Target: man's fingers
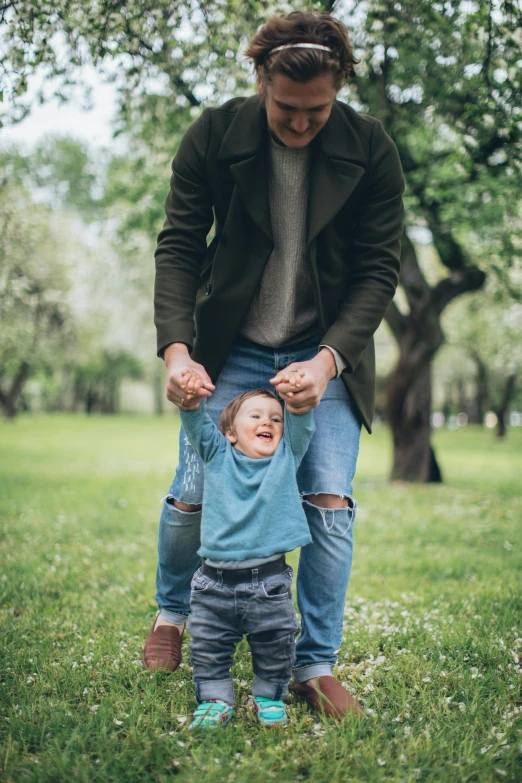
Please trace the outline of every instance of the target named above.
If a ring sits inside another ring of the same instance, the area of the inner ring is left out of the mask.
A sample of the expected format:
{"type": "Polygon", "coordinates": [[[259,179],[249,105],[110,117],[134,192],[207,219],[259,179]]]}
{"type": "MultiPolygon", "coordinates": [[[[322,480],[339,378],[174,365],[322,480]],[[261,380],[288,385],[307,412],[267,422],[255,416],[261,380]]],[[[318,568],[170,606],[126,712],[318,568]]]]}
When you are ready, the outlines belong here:
{"type": "Polygon", "coordinates": [[[295,369],[291,364],[289,366],[280,371],[272,378],[271,378],[269,382],[274,385],[278,385],[284,381],[285,377],[287,378],[295,369]]]}
{"type": "Polygon", "coordinates": [[[168,383],[166,391],[167,400],[177,405],[182,398],[192,402],[196,400],[200,401],[204,397],[208,397],[212,396],[212,391],[201,385],[198,390],[190,392],[179,385],[175,383],[168,383]]]}
{"type": "Polygon", "coordinates": [[[320,401],[318,394],[311,395],[308,390],[301,390],[293,392],[282,393],[278,388],[278,393],[286,403],[289,411],[294,412],[298,409],[300,413],[316,408],[320,401]]]}

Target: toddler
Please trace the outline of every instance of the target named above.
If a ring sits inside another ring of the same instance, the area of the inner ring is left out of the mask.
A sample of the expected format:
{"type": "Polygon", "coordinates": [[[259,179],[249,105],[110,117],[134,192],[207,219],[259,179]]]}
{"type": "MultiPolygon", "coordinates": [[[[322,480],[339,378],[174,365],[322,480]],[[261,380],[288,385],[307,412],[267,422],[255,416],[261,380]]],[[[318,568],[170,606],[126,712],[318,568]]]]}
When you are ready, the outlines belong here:
{"type": "MultiPolygon", "coordinates": [[[[196,410],[179,410],[184,430],[204,465],[204,488],[200,554],[202,563],[192,580],[188,629],[192,637],[191,654],[198,706],[191,727],[215,728],[226,725],[233,714],[234,690],[230,671],[236,645],[245,633],[251,649],[254,675],[252,690],[257,716],[262,725],[272,727],[286,724],[286,712],[282,698],[287,695],[295,652],[295,638],[299,629],[291,595],[292,569],[285,561],[285,553],[312,541],[297,486],[296,473],[315,429],[312,412],[298,415],[287,412],[274,392],[264,389],[254,389],[235,397],[223,411],[218,429],[206,411],[205,398],[196,410]]],[[[184,386],[197,387],[199,381],[191,369],[184,373],[184,386]]],[[[305,372],[292,373],[291,381],[297,389],[305,372]]]]}

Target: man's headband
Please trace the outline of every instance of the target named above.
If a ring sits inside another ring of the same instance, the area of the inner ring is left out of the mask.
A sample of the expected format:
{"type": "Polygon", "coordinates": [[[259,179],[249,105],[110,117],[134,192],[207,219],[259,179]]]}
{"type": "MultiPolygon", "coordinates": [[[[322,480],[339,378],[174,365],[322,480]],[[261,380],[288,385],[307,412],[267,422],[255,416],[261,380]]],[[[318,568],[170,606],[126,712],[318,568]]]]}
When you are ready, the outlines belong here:
{"type": "Polygon", "coordinates": [[[334,50],[329,47],[323,45],[311,43],[295,43],[291,44],[281,45],[272,49],[268,52],[267,57],[274,53],[285,49],[294,48],[314,49],[319,50],[326,51],[335,54],[334,50]]]}

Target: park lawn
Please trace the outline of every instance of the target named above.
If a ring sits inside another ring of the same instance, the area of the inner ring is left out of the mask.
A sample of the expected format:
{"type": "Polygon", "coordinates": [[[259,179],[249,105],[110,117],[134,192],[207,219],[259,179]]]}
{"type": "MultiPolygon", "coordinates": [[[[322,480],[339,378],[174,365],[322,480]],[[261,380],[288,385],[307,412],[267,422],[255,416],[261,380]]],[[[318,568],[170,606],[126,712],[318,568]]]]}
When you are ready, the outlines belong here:
{"type": "Polygon", "coordinates": [[[522,430],[511,430],[505,442],[497,442],[491,433],[470,428],[436,432],[435,442],[446,480],[443,486],[388,485],[390,445],[385,427],[363,438],[355,492],[359,505],[354,562],[337,674],[365,705],[364,721],[327,722],[292,700],[289,727],[276,732],[257,727],[248,695],[250,660],[244,641],[239,649],[235,669],[238,704],[233,722],[223,731],[190,734],[186,728],[195,705],[187,648],[183,666],[171,676],[142,670],[141,649],[155,612],[154,593],[158,515],[176,463],[178,418],[58,416],[25,416],[0,426],[0,781],[183,781],[207,783],[265,783],[270,780],[333,783],[340,781],[522,781],[522,702],[521,691],[522,625],[521,569],[522,563],[522,430]]]}

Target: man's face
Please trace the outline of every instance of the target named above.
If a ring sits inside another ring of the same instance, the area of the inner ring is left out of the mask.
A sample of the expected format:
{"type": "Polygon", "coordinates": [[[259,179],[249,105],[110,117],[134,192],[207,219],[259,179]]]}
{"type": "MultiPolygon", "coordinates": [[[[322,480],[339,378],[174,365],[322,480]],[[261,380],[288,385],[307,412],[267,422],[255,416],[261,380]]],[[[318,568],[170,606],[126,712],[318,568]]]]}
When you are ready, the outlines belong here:
{"type": "Polygon", "coordinates": [[[327,72],[305,83],[297,82],[282,74],[276,74],[271,83],[264,85],[258,80],[259,89],[264,99],[269,129],[274,136],[287,147],[300,148],[307,146],[327,122],[336,96],[332,74],[327,72]]]}

